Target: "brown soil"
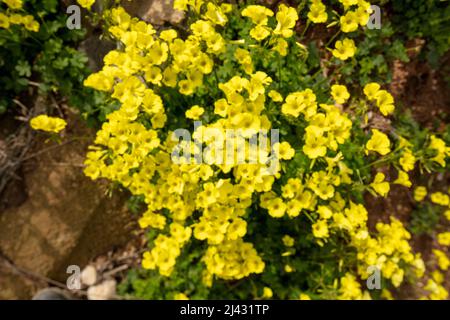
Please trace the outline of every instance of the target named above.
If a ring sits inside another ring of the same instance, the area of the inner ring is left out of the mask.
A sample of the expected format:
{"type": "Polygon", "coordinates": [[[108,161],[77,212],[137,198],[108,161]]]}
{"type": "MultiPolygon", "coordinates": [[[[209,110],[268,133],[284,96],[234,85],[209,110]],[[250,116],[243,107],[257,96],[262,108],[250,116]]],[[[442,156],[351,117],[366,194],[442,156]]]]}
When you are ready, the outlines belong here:
{"type": "MultiPolygon", "coordinates": [[[[439,70],[433,70],[428,63],[419,60],[413,54],[409,63],[404,63],[397,60],[393,66],[393,81],[389,89],[393,93],[403,110],[410,109],[415,120],[421,124],[431,128],[442,129],[445,124],[449,123],[450,109],[450,84],[449,79],[445,79],[450,73],[450,52],[443,57],[439,70]]],[[[420,41],[410,43],[409,49],[417,48],[420,44],[420,41]]]]}
{"type": "MultiPolygon", "coordinates": [[[[89,143],[92,139],[93,130],[88,129],[78,115],[66,110],[66,115],[69,125],[60,142],[51,141],[46,134],[38,134],[34,145],[21,168],[22,177],[9,184],[3,196],[4,210],[0,211],[0,252],[16,265],[19,270],[24,269],[38,276],[46,276],[65,283],[67,277],[66,270],[69,265],[76,265],[83,267],[92,258],[126,242],[132,232],[136,228],[134,220],[124,205],[127,195],[116,190],[110,197],[108,184],[94,182],[84,176],[82,170],[84,157],[89,143]]],[[[39,287],[46,286],[45,282],[31,281],[6,264],[0,258],[0,298],[8,299],[19,298],[29,298],[39,287]]]]}

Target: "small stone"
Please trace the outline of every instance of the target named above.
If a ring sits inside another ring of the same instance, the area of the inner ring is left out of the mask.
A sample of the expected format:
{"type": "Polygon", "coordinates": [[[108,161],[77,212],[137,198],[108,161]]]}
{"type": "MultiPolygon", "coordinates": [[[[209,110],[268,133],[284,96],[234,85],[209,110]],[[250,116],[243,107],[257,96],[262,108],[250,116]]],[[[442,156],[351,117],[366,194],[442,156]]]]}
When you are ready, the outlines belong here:
{"type": "Polygon", "coordinates": [[[97,272],[94,266],[89,265],[82,271],[81,276],[81,280],[84,285],[91,286],[95,284],[97,282],[98,278],[97,272]]]}
{"type": "Polygon", "coordinates": [[[115,296],[116,292],[116,281],[114,280],[107,280],[96,286],[91,286],[87,291],[87,296],[89,300],[109,300],[113,298],[115,296]]]}

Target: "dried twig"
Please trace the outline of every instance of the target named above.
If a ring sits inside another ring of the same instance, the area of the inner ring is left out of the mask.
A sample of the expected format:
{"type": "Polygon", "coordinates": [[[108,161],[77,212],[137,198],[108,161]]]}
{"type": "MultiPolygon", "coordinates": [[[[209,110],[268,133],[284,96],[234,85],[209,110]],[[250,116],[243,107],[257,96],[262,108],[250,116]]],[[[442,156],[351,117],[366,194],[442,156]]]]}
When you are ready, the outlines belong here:
{"type": "Polygon", "coordinates": [[[0,250],[0,262],[5,266],[12,272],[17,275],[22,276],[34,282],[37,282],[42,284],[54,286],[71,293],[71,294],[76,293],[85,296],[88,294],[85,290],[77,290],[76,292],[69,290],[66,285],[60,282],[39,274],[18,266],[9,258],[2,252],[0,250]]]}

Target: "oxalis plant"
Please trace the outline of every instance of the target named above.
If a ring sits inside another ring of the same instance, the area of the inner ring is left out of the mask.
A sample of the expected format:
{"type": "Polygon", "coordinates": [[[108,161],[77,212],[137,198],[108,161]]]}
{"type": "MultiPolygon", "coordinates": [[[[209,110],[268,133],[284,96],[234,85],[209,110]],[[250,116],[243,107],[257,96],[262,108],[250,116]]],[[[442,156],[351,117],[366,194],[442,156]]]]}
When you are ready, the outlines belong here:
{"type": "MultiPolygon", "coordinates": [[[[52,97],[54,102],[64,102],[80,111],[86,119],[93,124],[104,120],[104,115],[114,108],[114,104],[106,100],[105,94],[83,86],[83,81],[91,72],[87,66],[88,59],[86,55],[77,49],[81,42],[86,36],[85,28],[69,29],[67,25],[66,5],[62,1],[52,0],[39,1],[35,0],[0,0],[0,85],[2,89],[0,99],[0,116],[7,112],[11,114],[17,114],[17,110],[25,104],[31,109],[30,102],[38,95],[45,98],[52,97]]],[[[55,108],[48,107],[46,111],[51,113],[55,108]]],[[[53,131],[54,127],[50,126],[48,131],[53,131]]]]}
{"type": "MultiPolygon", "coordinates": [[[[131,272],[121,291],[143,298],[254,298],[305,299],[335,298],[348,299],[392,298],[391,291],[406,282],[416,283],[424,274],[425,266],[419,254],[413,252],[409,243],[410,234],[392,212],[387,213],[390,219],[376,222],[373,228],[368,227],[368,212],[364,205],[364,195],[369,193],[376,197],[387,197],[392,183],[411,189],[410,172],[415,168],[425,171],[445,170],[450,150],[442,138],[428,133],[418,142],[406,131],[398,131],[389,121],[396,113],[394,97],[377,83],[371,82],[363,86],[348,81],[339,70],[353,60],[372,12],[368,2],[359,0],[321,1],[302,1],[296,8],[281,4],[273,10],[261,5],[221,3],[217,1],[174,1],[174,8],[186,12],[185,22],[172,28],[155,29],[152,25],[131,17],[120,6],[104,13],[109,33],[120,45],[105,56],[103,69],[84,80],[86,86],[108,93],[120,103],[120,109],[109,114],[87,155],[85,174],[93,179],[104,178],[123,186],[144,203],[146,209],[139,221],[140,228],[148,229],[148,251],[142,255],[142,269],[131,272]],[[326,42],[310,42],[305,36],[307,28],[327,28],[332,34],[326,42]]],[[[445,298],[447,294],[439,281],[430,279],[425,297],[445,298]]],[[[448,195],[442,194],[439,202],[448,207],[448,195]]]]}

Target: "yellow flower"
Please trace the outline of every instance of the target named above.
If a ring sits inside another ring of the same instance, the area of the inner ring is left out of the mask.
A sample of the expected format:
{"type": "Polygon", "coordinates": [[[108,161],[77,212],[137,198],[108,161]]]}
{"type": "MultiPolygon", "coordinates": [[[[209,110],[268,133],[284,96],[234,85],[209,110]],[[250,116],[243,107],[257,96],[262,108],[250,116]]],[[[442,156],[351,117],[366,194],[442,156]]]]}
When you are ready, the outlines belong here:
{"type": "Polygon", "coordinates": [[[295,269],[291,266],[288,264],[287,263],[284,267],[284,271],[287,273],[290,273],[295,271],[295,269]]]}
{"type": "Polygon", "coordinates": [[[288,44],[286,40],[282,38],[278,38],[276,44],[271,48],[276,51],[282,56],[286,56],[288,52],[288,44]]]}
{"type": "Polygon", "coordinates": [[[166,29],[168,30],[163,30],[160,34],[160,38],[165,41],[167,42],[171,42],[173,40],[177,38],[177,31],[173,29],[166,29]]]}
{"type": "Polygon", "coordinates": [[[22,20],[21,24],[22,23],[27,30],[35,32],[38,32],[40,27],[39,23],[35,20],[33,16],[29,15],[25,15],[27,16],[23,16],[22,20]]]}
{"type": "Polygon", "coordinates": [[[173,7],[176,10],[182,11],[186,11],[188,8],[188,6],[189,0],[174,0],[173,7]]]}
{"type": "Polygon", "coordinates": [[[273,147],[275,152],[279,157],[279,158],[284,160],[288,160],[292,159],[295,154],[295,150],[292,148],[288,142],[283,142],[281,143],[276,143],[273,147]]]}
{"type": "Polygon", "coordinates": [[[340,280],[341,285],[339,290],[340,294],[339,299],[346,300],[359,300],[363,298],[363,294],[361,290],[361,286],[359,282],[357,280],[355,276],[350,273],[346,273],[340,280]]]}
{"type": "Polygon", "coordinates": [[[267,25],[268,19],[268,17],[270,17],[274,15],[273,11],[263,6],[257,5],[249,5],[241,12],[242,16],[250,18],[254,24],[259,25],[267,25]]]}
{"type": "Polygon", "coordinates": [[[434,270],[431,275],[434,281],[436,281],[436,283],[442,284],[444,280],[444,276],[443,276],[442,272],[441,272],[438,270],[434,270]]]}
{"type": "Polygon", "coordinates": [[[8,29],[10,26],[10,22],[8,16],[0,12],[0,28],[8,29]]]}
{"type": "Polygon", "coordinates": [[[251,64],[252,62],[252,60],[250,52],[247,50],[239,48],[237,48],[234,54],[234,56],[240,64],[251,64]]]}
{"type": "Polygon", "coordinates": [[[414,168],[415,163],[416,159],[415,157],[409,149],[407,149],[402,156],[399,161],[400,165],[402,166],[403,170],[407,172],[413,170],[414,168]]]}
{"type": "Polygon", "coordinates": [[[185,112],[186,118],[196,120],[200,118],[203,114],[205,110],[201,107],[197,105],[195,105],[185,112]]]}
{"type": "Polygon", "coordinates": [[[174,295],[174,300],[189,300],[189,298],[186,294],[182,293],[178,293],[174,295]]]}
{"type": "Polygon", "coordinates": [[[383,299],[390,300],[394,300],[393,296],[392,296],[391,292],[386,289],[382,289],[381,296],[383,299]]]}
{"type": "Polygon", "coordinates": [[[414,196],[415,201],[419,201],[417,202],[423,201],[427,194],[427,190],[426,187],[422,186],[419,186],[415,188],[413,196],[414,196]]]}
{"type": "Polygon", "coordinates": [[[294,238],[293,238],[288,235],[284,235],[286,236],[283,236],[282,240],[283,244],[287,247],[290,247],[294,246],[295,241],[294,238]]]}
{"type": "Polygon", "coordinates": [[[310,10],[307,15],[308,19],[314,23],[324,23],[328,20],[328,15],[326,11],[326,6],[322,3],[319,1],[314,1],[310,8],[310,10]]]}
{"type": "Polygon", "coordinates": [[[385,180],[385,175],[382,173],[377,173],[375,177],[373,182],[370,185],[377,193],[384,197],[387,195],[390,190],[390,186],[388,181],[387,183],[385,180]]]}
{"type": "Polygon", "coordinates": [[[299,300],[311,300],[311,297],[310,299],[309,295],[302,293],[300,293],[299,298],[299,300]]]}
{"type": "Polygon", "coordinates": [[[266,38],[270,35],[270,29],[267,27],[262,25],[258,25],[256,26],[250,30],[250,36],[256,40],[259,41],[261,41],[266,38]]]}
{"type": "Polygon", "coordinates": [[[267,209],[270,215],[275,218],[279,218],[283,217],[286,211],[286,204],[284,203],[283,202],[281,198],[276,198],[272,200],[269,200],[267,204],[267,209]]]}
{"type": "Polygon", "coordinates": [[[5,2],[7,6],[12,9],[21,9],[23,6],[23,1],[21,0],[3,0],[4,4],[5,2]]]}
{"type": "Polygon", "coordinates": [[[437,249],[434,249],[433,252],[436,257],[438,261],[438,264],[440,269],[445,271],[449,268],[450,264],[450,261],[446,254],[442,251],[437,249]]]}
{"type": "Polygon", "coordinates": [[[268,94],[269,97],[275,102],[282,102],[283,100],[283,99],[282,95],[278,92],[274,90],[270,90],[268,94]]]}
{"type": "Polygon", "coordinates": [[[311,125],[306,128],[305,143],[302,149],[305,154],[311,159],[316,159],[316,158],[325,156],[327,151],[327,147],[325,146],[327,139],[323,135],[323,131],[316,126],[311,125]]]}
{"type": "Polygon", "coordinates": [[[350,97],[350,95],[347,89],[344,85],[333,85],[331,88],[331,92],[332,96],[336,102],[336,103],[341,104],[345,103],[350,97]]]}
{"type": "Polygon", "coordinates": [[[354,5],[356,5],[358,2],[358,0],[339,0],[339,1],[344,7],[346,9],[351,6],[354,5]]]}
{"type": "Polygon", "coordinates": [[[224,117],[227,115],[227,111],[229,107],[229,106],[226,99],[219,99],[214,103],[215,109],[214,108],[214,113],[224,117]]]}
{"type": "Polygon", "coordinates": [[[262,298],[265,299],[269,299],[273,297],[273,293],[272,289],[268,287],[264,287],[263,290],[263,294],[262,298]]]}
{"type": "Polygon", "coordinates": [[[366,8],[363,6],[359,6],[356,11],[356,15],[357,15],[360,26],[364,27],[365,26],[366,26],[369,21],[370,17],[370,12],[371,14],[372,10],[370,7],[370,3],[368,8],[366,8]]]}
{"type": "Polygon", "coordinates": [[[355,12],[349,11],[345,14],[345,15],[340,18],[341,28],[341,30],[345,33],[347,33],[355,31],[358,29],[358,25],[359,21],[358,16],[355,12]]]}
{"type": "Polygon", "coordinates": [[[233,221],[228,227],[227,231],[229,239],[234,240],[238,239],[236,238],[241,238],[246,234],[247,230],[247,224],[245,220],[241,219],[234,219],[233,221]]]}
{"type": "Polygon", "coordinates": [[[9,17],[9,22],[12,24],[22,24],[23,18],[23,16],[19,14],[11,14],[9,17]]]}
{"type": "Polygon", "coordinates": [[[67,124],[66,121],[60,118],[54,117],[50,117],[46,115],[40,115],[38,116],[33,118],[30,122],[31,127],[35,130],[42,130],[42,131],[58,133],[59,132],[65,128],[67,124]]]}
{"type": "Polygon", "coordinates": [[[163,128],[167,120],[167,117],[165,113],[161,112],[159,112],[153,116],[151,120],[152,126],[155,129],[163,128]]]}
{"type": "Polygon", "coordinates": [[[277,25],[274,30],[274,34],[279,35],[285,38],[290,38],[293,34],[293,30],[292,30],[295,26],[297,19],[298,21],[298,16],[297,12],[295,8],[289,7],[283,4],[281,4],[278,11],[276,15],[277,25]]]}
{"type": "Polygon", "coordinates": [[[375,100],[378,93],[381,87],[380,86],[378,83],[370,83],[364,86],[364,93],[369,100],[375,100]]]}
{"type": "Polygon", "coordinates": [[[347,38],[342,41],[337,41],[335,45],[335,49],[332,50],[332,54],[337,58],[344,61],[354,56],[357,50],[357,49],[353,40],[347,38]]]}
{"type": "Polygon", "coordinates": [[[403,171],[399,171],[398,174],[398,178],[393,182],[396,184],[402,185],[409,188],[412,184],[407,173],[403,171]]]}
{"type": "Polygon", "coordinates": [[[331,218],[333,214],[332,210],[329,207],[325,206],[319,206],[317,210],[317,211],[322,219],[326,220],[331,218]]]}
{"type": "Polygon", "coordinates": [[[385,90],[382,90],[378,91],[375,98],[376,100],[377,105],[381,113],[385,116],[389,115],[389,114],[393,113],[394,109],[395,109],[393,96],[385,90]]]}
{"type": "Polygon", "coordinates": [[[383,133],[376,129],[372,129],[372,135],[371,139],[367,142],[366,147],[366,154],[368,154],[368,151],[373,151],[377,152],[382,155],[386,155],[387,154],[391,151],[390,148],[390,141],[388,137],[383,133]]]}
{"type": "Polygon", "coordinates": [[[87,9],[90,10],[90,9],[95,2],[95,0],[77,0],[77,1],[82,7],[87,9]]]}
{"type": "Polygon", "coordinates": [[[443,206],[448,206],[450,202],[449,196],[440,192],[436,192],[436,193],[431,194],[431,201],[436,204],[443,206]]]}
{"type": "Polygon", "coordinates": [[[431,141],[429,147],[429,148],[434,150],[437,151],[437,155],[433,158],[431,159],[438,163],[443,167],[446,165],[445,160],[447,154],[450,154],[447,148],[445,143],[442,139],[438,138],[434,135],[431,136],[431,141]]]}
{"type": "Polygon", "coordinates": [[[219,7],[214,4],[208,1],[207,6],[207,10],[204,16],[206,18],[213,23],[217,25],[224,26],[228,21],[228,19],[224,12],[223,12],[221,7],[219,7]]]}
{"type": "Polygon", "coordinates": [[[313,224],[312,228],[313,234],[316,238],[327,238],[329,235],[328,226],[326,221],[324,220],[318,220],[317,222],[313,224]]]}
{"type": "Polygon", "coordinates": [[[159,68],[155,66],[150,66],[145,72],[145,80],[153,84],[159,85],[161,82],[163,78],[163,76],[160,69],[159,68]]]}
{"type": "Polygon", "coordinates": [[[438,237],[438,243],[445,246],[450,246],[450,232],[446,232],[438,234],[437,239],[438,237]]]}
{"type": "Polygon", "coordinates": [[[179,88],[179,92],[184,95],[191,95],[194,93],[195,85],[192,81],[186,80],[182,80],[178,82],[179,88]]]}

